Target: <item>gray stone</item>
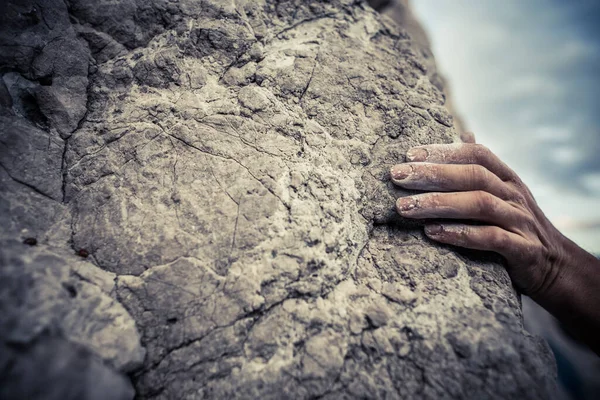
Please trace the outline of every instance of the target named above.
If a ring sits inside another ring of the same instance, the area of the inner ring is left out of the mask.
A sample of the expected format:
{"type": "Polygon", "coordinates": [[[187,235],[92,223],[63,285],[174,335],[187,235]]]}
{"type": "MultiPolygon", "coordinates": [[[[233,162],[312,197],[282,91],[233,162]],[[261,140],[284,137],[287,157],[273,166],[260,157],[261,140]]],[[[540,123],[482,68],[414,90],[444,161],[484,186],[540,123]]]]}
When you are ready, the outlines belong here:
{"type": "Polygon", "coordinates": [[[0,279],[3,283],[0,293],[2,311],[0,315],[0,324],[4,327],[2,337],[9,343],[29,344],[44,332],[55,332],[73,343],[78,343],[102,356],[104,360],[117,370],[128,372],[137,369],[142,363],[146,351],[141,347],[135,323],[120,303],[112,296],[115,284],[113,275],[112,287],[108,286],[109,274],[90,263],[83,261],[74,255],[65,255],[53,252],[44,246],[29,246],[13,241],[7,240],[2,242],[0,253],[0,279]]]}
{"type": "Polygon", "coordinates": [[[24,348],[4,343],[0,344],[0,365],[2,372],[0,379],[0,398],[8,400],[36,399],[51,400],[102,400],[106,399],[117,400],[133,399],[134,390],[129,381],[123,376],[108,368],[97,358],[85,348],[69,343],[61,338],[43,334],[24,348]]]}
{"type": "MultiPolygon", "coordinates": [[[[389,166],[404,161],[405,150],[417,144],[457,142],[458,138],[427,43],[412,39],[416,22],[398,24],[363,3],[349,0],[249,1],[69,1],[67,6],[47,0],[34,8],[13,0],[14,20],[0,29],[0,45],[19,47],[0,57],[19,88],[3,90],[2,116],[12,124],[25,124],[30,140],[13,133],[2,158],[0,203],[7,241],[38,237],[38,248],[11,242],[3,248],[3,307],[15,322],[3,335],[4,344],[18,339],[32,353],[50,339],[104,360],[109,375],[130,371],[138,398],[150,398],[549,398],[554,388],[554,364],[546,344],[523,331],[519,299],[505,270],[492,258],[435,245],[425,238],[419,225],[400,219],[394,211],[395,198],[408,194],[389,182],[389,166]],[[31,114],[19,110],[27,91],[34,93],[31,114]],[[25,279],[41,289],[11,295],[25,279]],[[49,35],[71,46],[47,46],[42,36],[49,35]],[[46,152],[35,145],[43,136],[53,139],[46,152]],[[27,32],[27,40],[13,32],[27,32]]],[[[57,384],[72,377],[67,373],[56,378],[57,384]]]]}

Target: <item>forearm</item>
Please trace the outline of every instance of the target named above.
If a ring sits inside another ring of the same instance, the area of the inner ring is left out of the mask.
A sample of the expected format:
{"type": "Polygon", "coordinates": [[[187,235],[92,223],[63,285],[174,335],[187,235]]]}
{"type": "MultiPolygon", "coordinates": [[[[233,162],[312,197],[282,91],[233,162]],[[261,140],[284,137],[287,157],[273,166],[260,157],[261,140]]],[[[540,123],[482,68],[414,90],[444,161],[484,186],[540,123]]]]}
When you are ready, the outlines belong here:
{"type": "Polygon", "coordinates": [[[533,299],[556,317],[595,352],[600,356],[600,260],[587,252],[568,239],[563,236],[561,240],[562,244],[561,255],[555,266],[554,274],[550,279],[548,286],[538,293],[531,295],[533,299]]]}

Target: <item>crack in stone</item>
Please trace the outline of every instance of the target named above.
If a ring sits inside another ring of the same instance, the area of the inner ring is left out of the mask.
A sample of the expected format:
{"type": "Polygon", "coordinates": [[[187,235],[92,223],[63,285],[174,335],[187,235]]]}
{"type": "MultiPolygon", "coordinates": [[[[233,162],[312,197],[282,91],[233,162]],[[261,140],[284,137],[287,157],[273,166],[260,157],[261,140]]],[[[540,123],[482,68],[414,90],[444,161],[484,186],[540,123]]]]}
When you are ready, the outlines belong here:
{"type": "Polygon", "coordinates": [[[309,79],[300,96],[299,97],[299,102],[302,103],[304,95],[306,94],[314,76],[315,70],[319,62],[318,60],[319,58],[320,53],[317,53],[317,55],[315,58],[315,62],[312,69],[309,79]]]}
{"type": "Polygon", "coordinates": [[[273,190],[268,187],[250,171],[248,167],[247,167],[237,160],[233,158],[212,153],[206,150],[204,150],[190,143],[183,139],[176,136],[165,131],[165,134],[170,136],[178,140],[183,143],[187,146],[200,152],[204,154],[225,160],[232,161],[234,162],[246,170],[250,176],[251,176],[276,198],[289,210],[290,208],[289,204],[283,201],[280,196],[276,194],[273,190]]]}
{"type": "Polygon", "coordinates": [[[306,18],[290,26],[285,28],[274,34],[275,37],[280,38],[280,36],[287,32],[307,23],[317,21],[322,19],[329,18],[335,19],[340,14],[335,12],[332,12],[312,17],[306,18]]]}

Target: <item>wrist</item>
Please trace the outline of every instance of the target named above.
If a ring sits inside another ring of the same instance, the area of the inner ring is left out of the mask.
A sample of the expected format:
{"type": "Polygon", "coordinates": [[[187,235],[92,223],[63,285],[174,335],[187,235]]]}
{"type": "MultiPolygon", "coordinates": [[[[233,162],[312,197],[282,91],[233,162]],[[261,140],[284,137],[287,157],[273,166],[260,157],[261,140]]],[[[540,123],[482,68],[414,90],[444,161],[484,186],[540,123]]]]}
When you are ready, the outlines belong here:
{"type": "Polygon", "coordinates": [[[537,291],[529,296],[534,300],[560,319],[576,318],[576,314],[586,307],[585,302],[591,298],[586,294],[590,285],[597,287],[598,275],[595,273],[600,265],[599,261],[592,255],[561,234],[556,230],[557,236],[553,241],[554,245],[547,256],[545,275],[537,291]]]}
{"type": "Polygon", "coordinates": [[[528,295],[535,301],[542,305],[549,302],[554,302],[564,294],[569,292],[572,281],[573,266],[579,264],[578,258],[580,257],[579,251],[582,250],[557,230],[553,229],[553,237],[550,245],[543,256],[540,267],[541,271],[541,275],[540,282],[535,291],[528,295]]]}
{"type": "Polygon", "coordinates": [[[558,247],[557,257],[550,267],[548,279],[536,294],[532,298],[567,326],[574,335],[593,349],[600,356],[600,306],[600,260],[563,236],[558,247]]]}

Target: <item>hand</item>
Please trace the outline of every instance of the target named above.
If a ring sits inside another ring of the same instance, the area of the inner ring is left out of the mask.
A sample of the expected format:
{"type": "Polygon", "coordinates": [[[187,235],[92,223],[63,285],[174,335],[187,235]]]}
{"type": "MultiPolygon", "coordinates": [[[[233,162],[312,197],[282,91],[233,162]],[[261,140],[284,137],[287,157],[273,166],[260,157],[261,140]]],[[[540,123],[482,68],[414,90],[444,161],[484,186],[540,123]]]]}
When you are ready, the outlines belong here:
{"type": "Polygon", "coordinates": [[[564,253],[564,238],[542,213],[531,193],[518,176],[489,150],[483,146],[471,143],[421,146],[410,149],[407,154],[408,163],[395,165],[391,170],[392,181],[397,185],[409,189],[436,192],[400,198],[395,206],[402,217],[420,219],[445,219],[439,222],[428,222],[425,227],[425,234],[435,241],[472,249],[491,251],[498,253],[506,259],[508,272],[515,285],[524,293],[534,297],[542,295],[549,290],[557,276],[564,253]]]}
{"type": "Polygon", "coordinates": [[[425,227],[426,236],[436,241],[467,248],[497,252],[505,258],[508,272],[513,282],[521,292],[530,296],[569,327],[573,333],[600,356],[600,261],[565,237],[550,223],[536,203],[531,193],[515,173],[485,147],[471,143],[419,146],[407,151],[407,163],[396,165],[391,169],[392,181],[397,185],[410,189],[436,192],[400,198],[396,205],[399,213],[406,218],[442,220],[438,222],[428,222],[425,227]]]}

